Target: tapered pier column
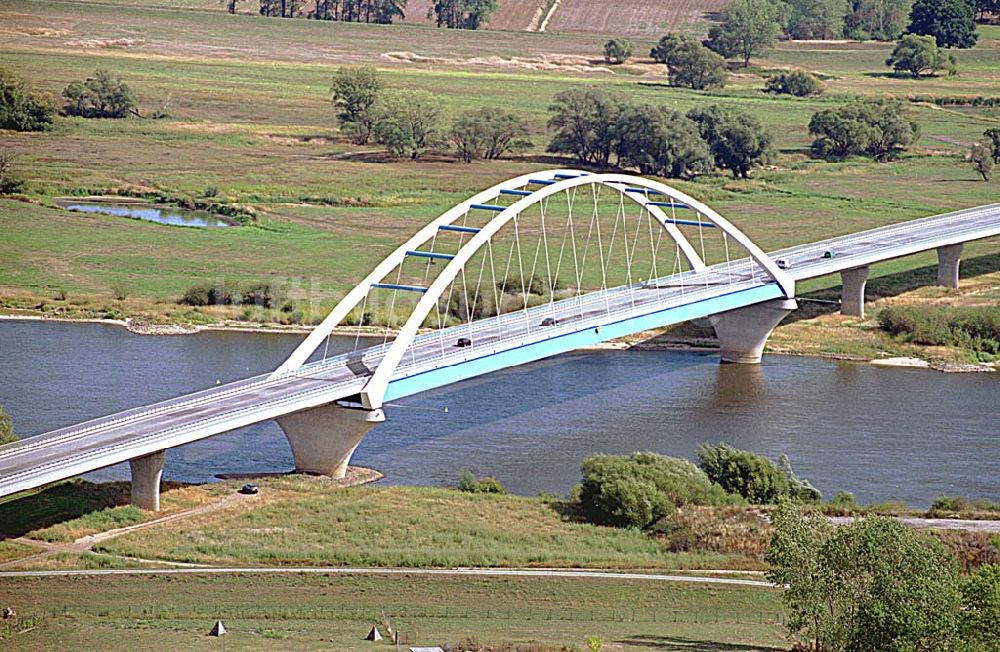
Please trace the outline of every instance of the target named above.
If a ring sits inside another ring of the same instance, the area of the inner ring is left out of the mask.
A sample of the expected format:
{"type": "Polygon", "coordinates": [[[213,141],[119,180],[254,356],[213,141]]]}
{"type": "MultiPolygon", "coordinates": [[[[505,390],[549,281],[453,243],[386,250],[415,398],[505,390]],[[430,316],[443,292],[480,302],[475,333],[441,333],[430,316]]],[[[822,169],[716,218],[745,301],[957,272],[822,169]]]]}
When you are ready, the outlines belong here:
{"type": "Polygon", "coordinates": [[[937,248],[938,260],[937,281],[938,285],[950,288],[959,288],[959,270],[960,260],[964,245],[960,243],[958,244],[945,246],[937,248]]]}
{"type": "Polygon", "coordinates": [[[382,409],[373,410],[348,408],[333,404],[279,417],[277,421],[290,443],[297,472],[331,476],[338,479],[344,477],[352,454],[366,434],[376,425],[386,420],[382,409]]]}
{"type": "Polygon", "coordinates": [[[860,317],[865,317],[865,288],[869,272],[868,266],[841,271],[842,282],[841,315],[860,317]]]}
{"type": "Polygon", "coordinates": [[[798,307],[795,299],[780,299],[717,314],[709,317],[720,343],[721,362],[753,364],[759,363],[762,357],[763,349],[770,334],[786,315],[798,307]]]}
{"type": "Polygon", "coordinates": [[[131,504],[145,510],[152,511],[158,511],[160,507],[160,485],[162,473],[166,459],[166,451],[161,451],[130,460],[131,478],[131,504]]]}

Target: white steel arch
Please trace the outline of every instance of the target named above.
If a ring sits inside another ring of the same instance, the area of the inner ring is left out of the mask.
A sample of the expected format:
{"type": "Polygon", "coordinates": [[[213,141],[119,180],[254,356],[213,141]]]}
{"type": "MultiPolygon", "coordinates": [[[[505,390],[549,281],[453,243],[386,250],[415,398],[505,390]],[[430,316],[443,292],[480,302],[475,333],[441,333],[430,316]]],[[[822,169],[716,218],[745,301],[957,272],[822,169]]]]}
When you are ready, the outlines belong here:
{"type": "MultiPolygon", "coordinates": [[[[330,313],[271,375],[272,379],[294,371],[303,365],[347,315],[364,300],[372,285],[380,281],[402,263],[408,252],[431,240],[441,226],[453,224],[467,214],[474,204],[486,203],[500,196],[504,191],[520,189],[538,179],[556,182],[524,199],[538,196],[538,200],[582,183],[570,184],[564,182],[585,177],[592,183],[604,177],[615,176],[619,178],[617,185],[612,180],[605,184],[647,209],[675,242],[693,270],[702,272],[706,267],[695,248],[666,216],[660,207],[649,204],[649,198],[624,191],[620,184],[656,190],[645,179],[623,175],[594,175],[577,169],[553,169],[523,175],[499,183],[473,196],[445,212],[421,229],[382,261],[338,303],[330,313]]],[[[671,196],[687,201],[687,196],[669,188],[671,196]]],[[[718,216],[704,205],[696,204],[707,210],[706,217],[718,216]]],[[[505,215],[506,211],[497,215],[496,220],[505,215]]],[[[662,183],[658,190],[668,189],[662,183]]],[[[513,205],[522,205],[523,200],[513,205]]],[[[534,201],[523,206],[534,205],[534,201]]]]}
{"type": "MultiPolygon", "coordinates": [[[[753,261],[760,265],[779,286],[786,298],[794,297],[794,280],[786,273],[744,234],[710,207],[661,182],[630,175],[618,174],[593,174],[570,171],[563,175],[576,175],[545,186],[511,205],[498,214],[469,240],[448,263],[423,294],[361,393],[362,404],[369,409],[380,408],[389,383],[395,370],[428,314],[437,304],[440,297],[475,253],[489,241],[500,229],[526,209],[557,193],[582,185],[599,184],[612,188],[626,196],[634,195],[627,190],[641,188],[681,201],[714,224],[746,250],[753,261]]],[[[690,248],[691,254],[700,264],[700,269],[704,269],[704,265],[687,240],[675,227],[671,234],[680,246],[686,243],[685,254],[690,248]]],[[[638,201],[652,211],[659,207],[649,205],[641,197],[638,201]]],[[[665,217],[660,210],[657,215],[659,223],[664,224],[665,217]]],[[[444,215],[449,215],[461,206],[465,213],[467,201],[444,215]]],[[[382,274],[388,273],[395,266],[389,266],[382,274]]],[[[302,358],[303,362],[311,354],[311,350],[302,358]]],[[[475,196],[481,200],[486,193],[475,196]]],[[[431,224],[438,225],[443,217],[431,224]]],[[[340,312],[345,316],[350,308],[340,312]]],[[[538,179],[537,174],[526,176],[538,179]]]]}

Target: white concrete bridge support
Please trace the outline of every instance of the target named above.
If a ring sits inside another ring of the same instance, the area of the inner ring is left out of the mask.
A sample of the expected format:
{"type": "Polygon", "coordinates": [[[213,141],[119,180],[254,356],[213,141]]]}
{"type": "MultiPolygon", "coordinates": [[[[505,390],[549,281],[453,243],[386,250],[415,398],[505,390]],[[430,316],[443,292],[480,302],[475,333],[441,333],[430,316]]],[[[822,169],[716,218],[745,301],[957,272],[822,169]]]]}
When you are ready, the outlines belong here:
{"type": "Polygon", "coordinates": [[[160,485],[162,474],[166,459],[166,451],[159,451],[148,455],[130,460],[131,478],[131,504],[148,511],[158,511],[160,507],[160,485]]]}
{"type": "Polygon", "coordinates": [[[937,248],[938,260],[937,281],[938,285],[950,288],[959,288],[959,267],[964,245],[960,243],[953,245],[945,246],[937,248]]]}
{"type": "Polygon", "coordinates": [[[277,419],[291,446],[297,472],[331,476],[338,479],[344,477],[352,454],[366,434],[375,426],[386,420],[382,409],[373,410],[348,408],[333,404],[283,416],[277,419]]]}
{"type": "Polygon", "coordinates": [[[779,299],[716,314],[709,317],[720,343],[721,362],[755,364],[761,361],[763,350],[770,333],[787,315],[798,307],[797,302],[793,299],[779,299]]]}
{"type": "Polygon", "coordinates": [[[865,289],[870,270],[868,266],[841,271],[842,282],[841,315],[860,317],[865,317],[865,289]]]}

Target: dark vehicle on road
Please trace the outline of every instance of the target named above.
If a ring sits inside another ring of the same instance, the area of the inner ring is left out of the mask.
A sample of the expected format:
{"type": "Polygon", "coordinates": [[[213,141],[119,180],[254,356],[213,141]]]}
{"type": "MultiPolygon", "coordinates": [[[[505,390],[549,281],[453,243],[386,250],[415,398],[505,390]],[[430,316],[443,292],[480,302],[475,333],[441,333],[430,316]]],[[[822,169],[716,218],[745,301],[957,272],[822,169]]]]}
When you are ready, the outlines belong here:
{"type": "Polygon", "coordinates": [[[464,337],[459,337],[456,343],[456,347],[463,348],[471,346],[472,342],[470,338],[464,337]]]}
{"type": "Polygon", "coordinates": [[[781,269],[788,269],[791,265],[791,264],[788,260],[784,259],[780,259],[776,260],[776,262],[777,266],[781,269]]]}
{"type": "Polygon", "coordinates": [[[825,259],[831,259],[835,257],[837,253],[833,250],[825,250],[822,256],[825,259]]]}
{"type": "Polygon", "coordinates": [[[251,495],[259,493],[259,488],[257,484],[249,483],[244,485],[240,488],[239,493],[251,495]]]}
{"type": "Polygon", "coordinates": [[[541,321],[540,326],[544,327],[557,325],[558,321],[552,317],[546,317],[541,321]]]}

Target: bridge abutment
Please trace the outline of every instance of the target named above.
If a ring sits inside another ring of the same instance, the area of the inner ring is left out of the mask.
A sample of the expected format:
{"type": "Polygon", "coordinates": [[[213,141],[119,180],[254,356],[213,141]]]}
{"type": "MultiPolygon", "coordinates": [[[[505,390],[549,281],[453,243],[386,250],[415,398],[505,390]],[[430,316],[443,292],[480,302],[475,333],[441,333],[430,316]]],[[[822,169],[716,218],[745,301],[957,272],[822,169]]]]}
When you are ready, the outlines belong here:
{"type": "Polygon", "coordinates": [[[330,476],[337,479],[345,477],[351,456],[366,434],[379,423],[385,421],[384,412],[380,409],[348,408],[332,404],[279,417],[277,421],[291,446],[297,472],[330,476]]]}
{"type": "Polygon", "coordinates": [[[848,316],[865,317],[865,289],[870,270],[868,266],[856,268],[842,271],[841,275],[842,281],[841,314],[848,316]]]}
{"type": "Polygon", "coordinates": [[[794,299],[779,299],[716,314],[709,317],[720,343],[721,362],[755,364],[760,362],[765,344],[773,329],[792,311],[799,307],[794,299]]]}
{"type": "Polygon", "coordinates": [[[131,478],[131,504],[147,511],[158,511],[160,507],[160,485],[162,474],[166,459],[166,451],[159,451],[148,455],[130,460],[131,478]]]}
{"type": "Polygon", "coordinates": [[[937,248],[938,260],[937,281],[938,285],[950,288],[959,288],[959,267],[964,245],[960,243],[937,248]]]}

